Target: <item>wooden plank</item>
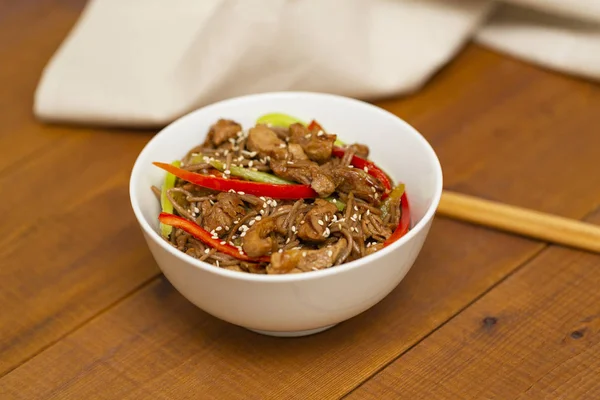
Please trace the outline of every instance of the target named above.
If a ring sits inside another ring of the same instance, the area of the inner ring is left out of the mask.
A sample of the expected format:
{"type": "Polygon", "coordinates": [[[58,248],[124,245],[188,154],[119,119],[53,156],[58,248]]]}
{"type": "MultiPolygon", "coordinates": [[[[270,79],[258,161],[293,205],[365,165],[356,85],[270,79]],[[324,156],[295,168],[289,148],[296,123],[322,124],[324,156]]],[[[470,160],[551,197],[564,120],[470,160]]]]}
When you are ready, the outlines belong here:
{"type": "MultiPolygon", "coordinates": [[[[0,82],[5,90],[0,109],[3,127],[0,133],[0,185],[10,188],[10,196],[2,196],[2,210],[8,210],[0,224],[5,234],[0,240],[2,290],[0,296],[4,311],[0,316],[0,374],[10,371],[129,294],[157,273],[130,211],[127,198],[127,176],[134,158],[151,134],[138,132],[64,128],[40,125],[31,118],[31,99],[41,69],[75,19],[82,1],[41,2],[42,8],[24,6],[0,27],[0,36],[9,40],[0,49],[4,63],[0,63],[0,82]]],[[[222,359],[248,350],[236,344],[238,340],[257,344],[253,354],[263,361],[257,364],[280,380],[275,386],[266,386],[265,393],[282,394],[297,382],[308,394],[332,396],[350,389],[459,310],[541,248],[539,244],[441,220],[436,223],[430,243],[404,284],[379,306],[330,333],[290,342],[259,337],[222,323],[197,311],[173,292],[169,285],[157,283],[68,338],[81,341],[65,354],[69,340],[58,344],[7,376],[8,387],[20,387],[36,371],[39,384],[24,391],[69,391],[73,365],[93,353],[100,357],[100,365],[129,365],[134,375],[119,374],[141,393],[147,388],[148,372],[166,362],[165,377],[184,364],[189,390],[199,370],[186,363],[192,349],[203,353],[202,339],[214,344],[221,336],[233,338],[233,344],[224,350],[207,346],[214,355],[193,361],[212,373],[229,371],[222,359]],[[117,357],[132,357],[119,329],[131,330],[150,349],[165,345],[168,352],[144,350],[148,371],[117,357]],[[97,324],[111,325],[111,318],[121,323],[105,339],[97,324]],[[356,350],[350,344],[353,337],[362,338],[366,345],[356,350]],[[328,389],[311,389],[313,382],[336,384],[328,389]],[[296,352],[304,352],[321,362],[310,370],[312,359],[296,352]],[[355,359],[361,358],[361,372],[355,373],[355,359]],[[169,342],[176,339],[186,342],[171,348],[169,342]],[[341,341],[336,353],[324,352],[341,341]],[[160,312],[161,307],[172,307],[167,315],[160,312]],[[468,240],[455,239],[458,234],[467,235],[468,240]],[[198,331],[198,325],[207,330],[208,336],[198,331]],[[143,340],[151,335],[153,347],[143,340]],[[270,357],[259,358],[266,351],[270,357]],[[311,373],[322,376],[317,381],[311,373]]],[[[593,85],[548,73],[471,46],[417,96],[381,103],[421,129],[440,153],[450,187],[578,218],[595,205],[600,186],[593,175],[583,186],[576,168],[586,170],[595,165],[600,136],[579,134],[598,122],[599,89],[593,85]],[[572,165],[574,169],[563,169],[556,160],[572,165]],[[556,191],[556,176],[563,180],[556,191]]],[[[270,376],[256,369],[256,383],[232,375],[214,383],[261,389],[270,376]]],[[[74,371],[87,379],[110,379],[88,365],[89,371],[74,371]]],[[[238,366],[248,367],[237,358],[238,366]]]]}
{"type": "Polygon", "coordinates": [[[0,237],[0,278],[3,282],[0,298],[3,309],[0,316],[0,375],[13,368],[129,293],[157,274],[158,270],[146,247],[128,204],[128,185],[129,172],[137,154],[150,137],[152,133],[67,128],[39,124],[31,115],[33,92],[43,66],[69,29],[84,2],[24,1],[0,5],[0,14],[5,18],[0,25],[0,81],[3,91],[0,101],[0,185],[3,189],[0,204],[3,215],[0,226],[4,234],[0,237]]]}
{"type": "MultiPolygon", "coordinates": [[[[385,369],[352,393],[348,399],[436,399],[449,398],[472,399],[600,399],[600,268],[600,256],[553,246],[385,369]]],[[[600,224],[600,210],[592,220],[600,224]]]]}
{"type": "Polygon", "coordinates": [[[54,397],[67,398],[142,398],[150,394],[159,399],[162,392],[167,398],[289,398],[316,399],[337,398],[357,385],[459,310],[475,296],[534,254],[541,246],[517,238],[446,220],[440,220],[435,223],[423,254],[396,291],[371,310],[324,333],[300,339],[284,339],[265,337],[210,317],[185,300],[163,279],[150,285],[5,376],[0,382],[5,393],[3,398],[42,399],[54,397]]]}

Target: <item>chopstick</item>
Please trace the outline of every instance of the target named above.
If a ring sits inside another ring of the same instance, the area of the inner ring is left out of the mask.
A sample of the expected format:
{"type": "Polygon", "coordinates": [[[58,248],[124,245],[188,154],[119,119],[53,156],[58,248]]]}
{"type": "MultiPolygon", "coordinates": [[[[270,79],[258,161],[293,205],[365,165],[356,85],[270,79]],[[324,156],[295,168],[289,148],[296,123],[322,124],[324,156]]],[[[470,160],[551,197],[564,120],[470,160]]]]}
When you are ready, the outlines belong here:
{"type": "Polygon", "coordinates": [[[504,204],[450,191],[444,191],[437,211],[438,215],[460,220],[548,242],[567,246],[583,250],[600,253],[600,226],[519,207],[504,204]]]}

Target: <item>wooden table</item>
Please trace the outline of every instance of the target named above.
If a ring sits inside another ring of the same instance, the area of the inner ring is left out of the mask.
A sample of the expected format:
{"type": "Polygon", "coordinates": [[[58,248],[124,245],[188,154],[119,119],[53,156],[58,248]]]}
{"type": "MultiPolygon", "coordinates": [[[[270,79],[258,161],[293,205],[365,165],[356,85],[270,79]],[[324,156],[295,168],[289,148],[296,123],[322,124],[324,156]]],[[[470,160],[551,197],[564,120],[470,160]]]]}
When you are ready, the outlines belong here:
{"type": "MultiPolygon", "coordinates": [[[[129,206],[127,182],[134,158],[155,132],[41,125],[32,116],[32,97],[40,72],[78,16],[83,0],[20,0],[0,4],[0,181],[2,214],[0,244],[0,398],[211,399],[331,399],[512,399],[517,398],[600,399],[600,257],[437,217],[418,262],[395,291],[374,308],[322,334],[298,339],[280,339],[261,336],[211,317],[185,300],[160,274],[144,242],[129,206]]],[[[377,103],[415,125],[435,147],[444,166],[446,188],[578,219],[600,222],[600,86],[548,71],[470,45],[417,95],[377,103]]]]}

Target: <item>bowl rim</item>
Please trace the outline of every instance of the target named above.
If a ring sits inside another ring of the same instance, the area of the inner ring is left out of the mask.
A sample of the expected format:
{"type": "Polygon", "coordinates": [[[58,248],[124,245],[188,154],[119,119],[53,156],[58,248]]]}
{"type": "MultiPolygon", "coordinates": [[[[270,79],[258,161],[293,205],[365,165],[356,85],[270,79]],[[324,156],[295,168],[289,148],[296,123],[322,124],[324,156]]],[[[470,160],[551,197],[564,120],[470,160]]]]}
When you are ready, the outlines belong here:
{"type": "Polygon", "coordinates": [[[138,155],[131,170],[129,186],[130,203],[137,221],[148,238],[158,243],[161,248],[185,263],[210,273],[216,274],[226,278],[230,278],[253,282],[273,283],[280,282],[296,282],[323,278],[356,269],[366,265],[394,251],[413,239],[429,222],[434,217],[441,198],[443,187],[443,174],[441,164],[435,151],[431,145],[420,132],[401,118],[394,114],[370,103],[345,96],[327,93],[307,91],[274,91],[268,92],[244,95],[221,100],[193,110],[176,119],[164,127],[148,141],[138,155]],[[134,197],[136,177],[135,172],[150,167],[141,165],[143,156],[157,139],[200,112],[206,112],[230,103],[245,102],[260,98],[289,98],[302,96],[326,98],[337,101],[353,103],[359,106],[368,108],[377,113],[394,119],[421,142],[432,157],[437,182],[431,203],[422,218],[409,231],[406,235],[390,245],[374,253],[359,259],[330,268],[294,274],[254,274],[224,269],[194,258],[174,248],[166,243],[144,218],[138,199],[134,197]]]}

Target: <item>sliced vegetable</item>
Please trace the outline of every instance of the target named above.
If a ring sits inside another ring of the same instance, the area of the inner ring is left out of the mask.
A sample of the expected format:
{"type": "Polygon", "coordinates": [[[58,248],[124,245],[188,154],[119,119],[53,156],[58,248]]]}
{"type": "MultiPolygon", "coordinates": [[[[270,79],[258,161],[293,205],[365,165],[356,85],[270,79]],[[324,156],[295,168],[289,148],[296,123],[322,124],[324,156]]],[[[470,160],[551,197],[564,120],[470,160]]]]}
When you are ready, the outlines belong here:
{"type": "Polygon", "coordinates": [[[202,242],[220,252],[231,256],[240,260],[254,262],[262,262],[266,263],[270,262],[270,257],[266,256],[255,258],[250,257],[237,248],[227,243],[223,243],[222,239],[214,239],[210,233],[194,222],[170,213],[161,212],[159,216],[159,221],[163,224],[167,225],[171,227],[180,228],[202,242]]]}
{"type": "Polygon", "coordinates": [[[296,118],[286,114],[280,113],[270,113],[262,116],[257,119],[257,124],[268,124],[274,126],[282,127],[286,127],[286,128],[295,123],[299,123],[306,126],[306,123],[296,118]]]}
{"type": "Polygon", "coordinates": [[[154,161],[154,165],[188,182],[210,189],[220,191],[227,191],[231,190],[259,196],[264,196],[279,199],[289,199],[312,198],[318,197],[318,195],[309,185],[291,184],[275,184],[254,182],[216,177],[208,176],[185,170],[169,164],[154,161]]]}
{"type": "Polygon", "coordinates": [[[392,234],[384,243],[384,247],[389,245],[396,241],[405,235],[409,231],[410,223],[410,210],[408,201],[405,191],[401,198],[401,216],[400,221],[397,228],[392,234]]]}
{"type": "MultiPolygon", "coordinates": [[[[272,174],[264,172],[256,171],[241,167],[232,165],[229,169],[231,175],[239,177],[250,181],[266,183],[285,185],[292,185],[297,183],[289,181],[272,174]]],[[[218,160],[213,160],[209,162],[213,167],[222,172],[225,170],[225,164],[218,160]]]]}
{"type": "MultiPolygon", "coordinates": [[[[380,180],[388,193],[392,189],[392,185],[391,181],[385,172],[370,161],[354,155],[350,163],[355,167],[365,170],[369,174],[374,177],[380,180]]],[[[335,156],[341,158],[343,157],[346,151],[345,149],[338,147],[334,147],[332,153],[335,156]]]]}
{"type": "MultiPolygon", "coordinates": [[[[172,213],[173,211],[173,205],[170,201],[167,196],[167,191],[175,186],[176,176],[168,172],[165,176],[161,191],[160,204],[161,202],[161,209],[163,212],[172,213]]],[[[168,225],[161,224],[160,227],[161,233],[163,237],[168,237],[172,231],[172,227],[168,225]]],[[[181,164],[181,162],[177,160],[170,164],[178,168],[181,164]]]]}
{"type": "Polygon", "coordinates": [[[390,192],[388,198],[384,202],[381,207],[382,214],[381,218],[384,219],[389,212],[392,201],[397,200],[401,198],[405,191],[405,185],[402,183],[400,183],[390,192]]]}
{"type": "Polygon", "coordinates": [[[339,211],[343,211],[345,208],[346,204],[342,201],[340,199],[332,197],[328,197],[324,199],[332,203],[336,206],[339,211]]]}

